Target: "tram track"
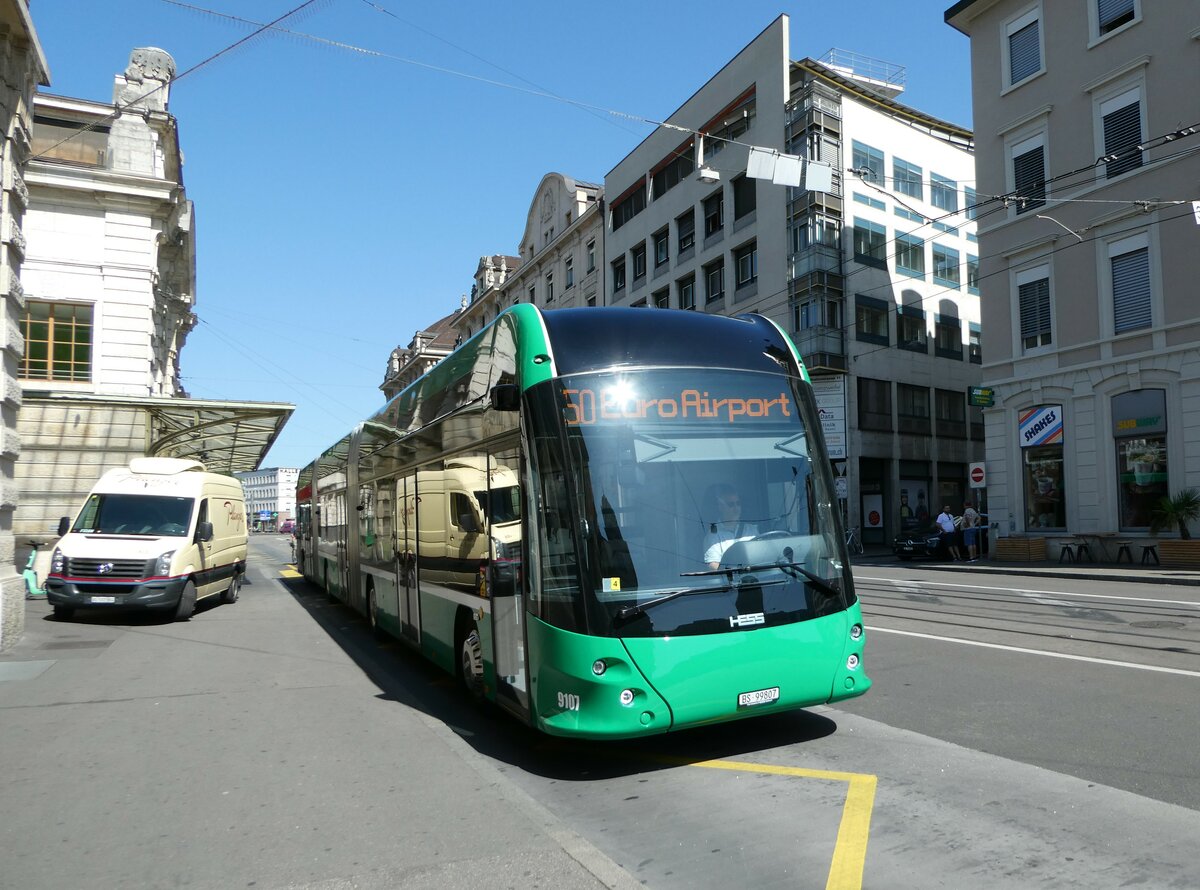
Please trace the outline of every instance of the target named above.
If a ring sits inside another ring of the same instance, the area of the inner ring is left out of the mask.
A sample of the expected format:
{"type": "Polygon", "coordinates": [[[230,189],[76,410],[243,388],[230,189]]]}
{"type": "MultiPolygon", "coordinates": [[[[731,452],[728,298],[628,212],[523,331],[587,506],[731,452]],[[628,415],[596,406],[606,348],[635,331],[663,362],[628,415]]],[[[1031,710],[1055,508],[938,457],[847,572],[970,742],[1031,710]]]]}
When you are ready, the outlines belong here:
{"type": "Polygon", "coordinates": [[[861,579],[857,584],[868,631],[898,622],[897,630],[932,629],[990,644],[1020,642],[1024,647],[1050,646],[1053,650],[1083,656],[1094,655],[1097,649],[1125,659],[1155,659],[1176,667],[1192,667],[1200,650],[1200,603],[1060,591],[990,588],[983,593],[980,588],[903,579],[861,579]]]}

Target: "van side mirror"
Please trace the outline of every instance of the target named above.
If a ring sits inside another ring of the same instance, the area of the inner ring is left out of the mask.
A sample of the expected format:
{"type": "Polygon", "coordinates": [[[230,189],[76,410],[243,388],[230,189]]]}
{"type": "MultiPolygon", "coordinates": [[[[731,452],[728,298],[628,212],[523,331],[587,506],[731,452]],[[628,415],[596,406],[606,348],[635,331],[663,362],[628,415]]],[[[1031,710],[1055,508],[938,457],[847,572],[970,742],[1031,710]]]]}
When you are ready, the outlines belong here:
{"type": "Polygon", "coordinates": [[[213,524],[210,522],[201,522],[197,524],[196,539],[197,542],[207,542],[212,540],[214,535],[213,524]]]}
{"type": "Polygon", "coordinates": [[[500,411],[518,411],[520,406],[520,388],[515,384],[497,384],[491,388],[491,402],[493,409],[500,411]]]}
{"type": "Polygon", "coordinates": [[[70,520],[68,516],[64,516],[60,518],[57,529],[57,537],[63,537],[68,533],[70,525],[70,520]]]}

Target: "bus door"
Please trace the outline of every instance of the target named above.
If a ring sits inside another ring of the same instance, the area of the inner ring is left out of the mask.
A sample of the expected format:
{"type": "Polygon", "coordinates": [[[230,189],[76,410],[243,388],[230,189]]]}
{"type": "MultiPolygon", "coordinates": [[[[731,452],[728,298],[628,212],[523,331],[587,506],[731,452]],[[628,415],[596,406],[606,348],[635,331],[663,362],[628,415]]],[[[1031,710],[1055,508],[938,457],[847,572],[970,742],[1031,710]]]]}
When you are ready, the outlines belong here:
{"type": "Polygon", "coordinates": [[[526,574],[522,566],[523,540],[522,494],[520,488],[521,466],[519,449],[513,446],[489,454],[487,491],[476,493],[482,503],[489,539],[488,591],[491,601],[492,633],[498,702],[523,715],[529,711],[523,588],[526,574]]]}
{"type": "Polygon", "coordinates": [[[402,638],[416,644],[420,644],[420,626],[418,584],[417,546],[418,529],[417,520],[418,500],[416,488],[416,473],[411,473],[397,479],[395,530],[396,542],[394,549],[396,564],[398,615],[402,638]]]}

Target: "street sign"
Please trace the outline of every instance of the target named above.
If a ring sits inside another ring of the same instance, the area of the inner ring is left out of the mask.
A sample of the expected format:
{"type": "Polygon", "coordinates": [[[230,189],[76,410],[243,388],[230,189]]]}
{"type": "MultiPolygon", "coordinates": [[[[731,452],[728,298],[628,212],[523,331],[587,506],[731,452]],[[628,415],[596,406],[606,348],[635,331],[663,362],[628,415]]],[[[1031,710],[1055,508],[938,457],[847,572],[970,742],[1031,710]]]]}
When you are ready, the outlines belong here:
{"type": "Polygon", "coordinates": [[[974,489],[982,488],[986,487],[986,477],[985,464],[981,462],[969,464],[969,470],[968,472],[970,487],[974,489]]]}
{"type": "Polygon", "coordinates": [[[968,386],[967,391],[969,405],[976,407],[994,407],[994,389],[990,387],[986,387],[968,386]]]}

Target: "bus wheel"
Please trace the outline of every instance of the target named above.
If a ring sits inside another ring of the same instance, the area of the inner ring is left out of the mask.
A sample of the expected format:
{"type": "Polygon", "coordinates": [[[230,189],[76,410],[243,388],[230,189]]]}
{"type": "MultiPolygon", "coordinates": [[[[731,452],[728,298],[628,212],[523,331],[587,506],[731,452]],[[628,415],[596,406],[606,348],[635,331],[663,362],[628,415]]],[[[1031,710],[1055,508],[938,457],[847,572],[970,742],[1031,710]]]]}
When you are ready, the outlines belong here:
{"type": "Polygon", "coordinates": [[[460,656],[459,661],[460,676],[464,686],[470,696],[477,701],[484,700],[484,680],[482,648],[478,631],[473,620],[466,625],[459,647],[460,656]]]}
{"type": "Polygon", "coordinates": [[[368,586],[367,593],[367,618],[368,624],[373,636],[378,640],[384,639],[384,633],[379,624],[377,601],[375,590],[373,584],[368,586]]]}
{"type": "Polygon", "coordinates": [[[241,576],[235,572],[228,589],[222,593],[221,597],[222,603],[231,604],[236,602],[239,596],[241,583],[241,576]]]}
{"type": "Polygon", "coordinates": [[[196,602],[196,589],[194,583],[189,579],[184,586],[174,616],[174,621],[184,621],[189,619],[192,615],[194,611],[196,602]]]}

